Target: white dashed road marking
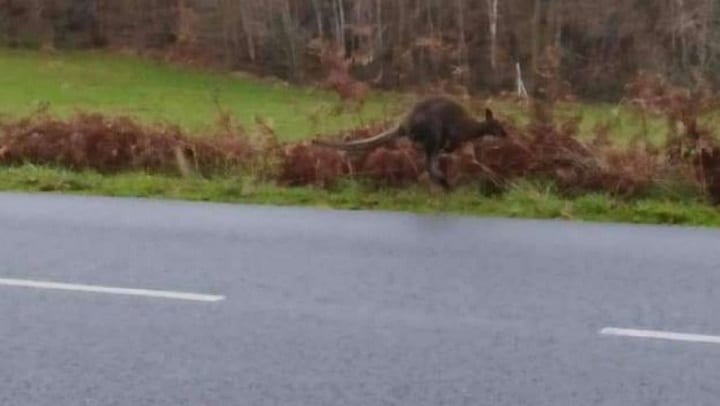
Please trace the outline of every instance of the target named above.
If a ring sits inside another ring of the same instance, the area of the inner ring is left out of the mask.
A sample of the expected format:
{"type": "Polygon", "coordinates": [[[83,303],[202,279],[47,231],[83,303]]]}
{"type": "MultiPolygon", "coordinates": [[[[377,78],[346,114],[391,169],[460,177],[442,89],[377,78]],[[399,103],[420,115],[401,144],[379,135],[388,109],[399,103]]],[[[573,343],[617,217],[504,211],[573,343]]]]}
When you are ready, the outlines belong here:
{"type": "Polygon", "coordinates": [[[720,336],[704,335],[691,334],[650,330],[623,329],[621,328],[605,328],[600,331],[602,335],[637,338],[643,338],[664,340],[713,344],[720,344],[720,336]]]}
{"type": "Polygon", "coordinates": [[[19,287],[25,288],[48,289],[107,294],[138,296],[157,298],[207,302],[215,302],[224,300],[225,296],[193,293],[158,290],[124,288],[89,285],[71,284],[41,281],[0,278],[0,286],[19,287]]]}

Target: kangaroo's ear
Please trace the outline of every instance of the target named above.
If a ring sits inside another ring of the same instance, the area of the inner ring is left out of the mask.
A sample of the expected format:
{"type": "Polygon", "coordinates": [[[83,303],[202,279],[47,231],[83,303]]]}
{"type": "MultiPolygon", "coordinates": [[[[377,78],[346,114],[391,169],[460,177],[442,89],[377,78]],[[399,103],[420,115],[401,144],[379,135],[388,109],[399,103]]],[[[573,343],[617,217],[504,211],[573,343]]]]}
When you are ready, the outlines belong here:
{"type": "Polygon", "coordinates": [[[488,108],[486,108],[486,119],[487,121],[491,121],[494,120],[494,115],[492,111],[488,108]]]}

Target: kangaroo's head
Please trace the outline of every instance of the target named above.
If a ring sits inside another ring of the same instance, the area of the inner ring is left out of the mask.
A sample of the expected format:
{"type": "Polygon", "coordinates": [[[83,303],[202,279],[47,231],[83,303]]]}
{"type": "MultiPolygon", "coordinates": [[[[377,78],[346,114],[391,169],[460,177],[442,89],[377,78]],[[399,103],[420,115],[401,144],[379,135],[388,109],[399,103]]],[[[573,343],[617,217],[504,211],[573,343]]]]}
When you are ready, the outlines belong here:
{"type": "Polygon", "coordinates": [[[476,134],[481,137],[489,135],[499,137],[507,137],[507,133],[502,125],[499,121],[495,119],[493,112],[488,108],[485,115],[485,121],[481,122],[478,129],[480,134],[476,134]]]}

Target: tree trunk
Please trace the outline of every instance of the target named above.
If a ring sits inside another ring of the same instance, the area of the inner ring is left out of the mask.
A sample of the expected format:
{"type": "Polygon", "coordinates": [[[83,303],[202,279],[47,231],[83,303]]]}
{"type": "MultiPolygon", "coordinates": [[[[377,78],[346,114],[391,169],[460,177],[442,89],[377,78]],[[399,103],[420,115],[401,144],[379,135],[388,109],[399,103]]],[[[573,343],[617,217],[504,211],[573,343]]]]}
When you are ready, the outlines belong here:
{"type": "Polygon", "coordinates": [[[283,5],[282,16],[282,20],[286,36],[288,51],[288,56],[289,76],[294,80],[298,78],[297,54],[296,49],[294,28],[292,18],[290,0],[285,0],[283,5]]]}
{"type": "Polygon", "coordinates": [[[346,43],[345,30],[346,25],[345,22],[345,16],[343,0],[337,0],[338,16],[338,26],[340,42],[344,47],[346,43]]]}
{"type": "Polygon", "coordinates": [[[466,9],[465,0],[456,0],[458,29],[458,46],[460,58],[459,65],[460,63],[461,72],[463,73],[462,77],[465,85],[467,85],[467,77],[466,73],[468,69],[468,50],[465,29],[465,17],[466,9]]]}
{"type": "Polygon", "coordinates": [[[382,9],[382,0],[375,0],[376,7],[375,5],[376,13],[375,11],[376,23],[376,35],[378,43],[378,48],[382,50],[385,48],[384,39],[383,30],[384,32],[382,9]]]}
{"type": "Polygon", "coordinates": [[[491,67],[494,73],[497,71],[497,32],[498,10],[498,0],[486,0],[488,7],[489,26],[490,36],[490,57],[491,67]]]}
{"type": "Polygon", "coordinates": [[[553,0],[535,0],[535,6],[533,18],[532,73],[532,81],[531,90],[533,106],[533,114],[536,122],[543,125],[549,125],[552,121],[552,100],[548,92],[551,85],[552,78],[547,70],[547,66],[542,66],[548,63],[543,57],[547,48],[550,44],[548,40],[549,14],[553,0]]]}
{"type": "Polygon", "coordinates": [[[250,12],[250,8],[248,4],[247,4],[249,0],[239,0],[240,20],[246,41],[248,56],[253,64],[256,62],[256,50],[254,36],[249,16],[250,12]]]}
{"type": "Polygon", "coordinates": [[[324,38],[324,29],[322,16],[322,12],[319,4],[319,0],[312,0],[312,4],[316,19],[317,28],[318,36],[322,38],[323,36],[324,38]]]}

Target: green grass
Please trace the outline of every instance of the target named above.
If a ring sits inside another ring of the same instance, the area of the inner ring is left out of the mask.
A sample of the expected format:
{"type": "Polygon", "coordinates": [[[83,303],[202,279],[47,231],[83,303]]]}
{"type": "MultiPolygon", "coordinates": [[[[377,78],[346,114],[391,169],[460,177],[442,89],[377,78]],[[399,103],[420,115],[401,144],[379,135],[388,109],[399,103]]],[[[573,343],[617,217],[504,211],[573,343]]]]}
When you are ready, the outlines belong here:
{"type": "MultiPolygon", "coordinates": [[[[580,116],[579,132],[580,138],[587,139],[597,135],[599,127],[607,127],[609,137],[620,145],[624,145],[634,138],[644,138],[657,145],[665,141],[668,131],[667,120],[658,114],[644,114],[631,108],[610,103],[596,103],[560,102],[555,105],[554,116],[557,122],[561,123],[580,116]]],[[[527,107],[498,102],[497,107],[500,113],[511,119],[517,124],[523,126],[530,122],[530,115],[527,107]]],[[[702,123],[708,123],[707,119],[702,123]]]]}
{"type": "Polygon", "coordinates": [[[243,178],[189,179],[134,173],[106,176],[91,172],[74,172],[66,170],[26,165],[20,167],[0,168],[0,190],[34,192],[57,192],[73,194],[172,199],[253,204],[292,205],[351,210],[366,209],[409,212],[430,214],[437,213],[506,217],[624,222],[628,223],[709,226],[720,227],[720,211],[693,199],[651,199],[628,202],[597,194],[571,198],[560,197],[549,188],[526,182],[517,185],[502,196],[485,197],[469,187],[447,194],[433,193],[422,187],[399,189],[373,190],[352,181],[331,190],[308,187],[286,188],[265,184],[259,184],[243,178]]]}
{"type": "MultiPolygon", "coordinates": [[[[54,114],[66,116],[80,110],[129,115],[144,121],[178,124],[190,132],[201,133],[213,124],[218,115],[215,99],[244,126],[252,128],[256,115],[269,119],[280,136],[290,140],[301,139],[317,133],[328,133],[374,120],[392,118],[412,99],[396,94],[374,92],[361,113],[334,114],[332,109],[338,105],[339,98],[333,93],[308,87],[288,86],[277,81],[261,81],[241,74],[213,73],[159,63],[146,59],[100,51],[67,52],[52,54],[0,48],[0,115],[16,117],[28,114],[47,103],[54,114]]],[[[658,117],[643,117],[638,113],[610,104],[560,103],[557,107],[556,116],[561,119],[582,115],[581,134],[589,137],[597,125],[609,123],[613,134],[620,142],[641,134],[655,141],[661,141],[667,133],[665,120],[658,117]]],[[[502,116],[511,118],[521,125],[528,122],[528,110],[524,107],[500,101],[490,101],[490,105],[502,116]]]]}
{"type": "Polygon", "coordinates": [[[218,116],[215,98],[246,127],[253,127],[256,114],[271,121],[278,134],[287,139],[301,139],[315,133],[327,133],[393,114],[399,96],[374,93],[361,113],[332,114],[340,99],[333,93],[306,87],[287,86],[279,82],[261,81],[237,74],[205,72],[158,63],[149,60],[103,52],[72,52],[45,55],[37,52],[0,49],[0,114],[16,118],[29,113],[48,103],[51,113],[63,116],[82,110],[134,116],[144,121],[178,124],[190,132],[201,132],[212,125],[218,116]]]}
{"type": "MultiPolygon", "coordinates": [[[[316,133],[328,133],[374,119],[389,118],[411,99],[396,94],[374,93],[362,114],[330,114],[338,99],[335,94],[310,88],[289,86],[276,82],[259,80],[240,75],[205,72],[161,64],[149,60],[103,52],[73,52],[54,54],[0,49],[0,116],[21,117],[48,103],[52,114],[67,116],[79,110],[129,115],[146,122],[162,122],[178,124],[189,132],[201,135],[212,126],[218,115],[214,97],[245,126],[251,129],[256,115],[269,119],[281,137],[291,140],[302,139],[316,133]]],[[[0,190],[60,192],[115,196],[153,197],[223,202],[316,206],[329,208],[398,210],[425,213],[440,212],[475,215],[566,219],[720,226],[720,211],[692,198],[693,193],[678,193],[671,196],[665,192],[648,199],[626,202],[603,195],[591,195],[575,198],[562,198],[549,189],[526,183],[520,184],[501,197],[482,197],[477,190],[467,188],[448,194],[431,194],[424,188],[372,190],[350,181],[332,190],[309,188],[284,188],[268,184],[258,185],[245,179],[227,177],[208,180],[168,177],[134,173],[106,176],[89,173],[29,166],[0,169],[0,190]]],[[[612,137],[623,143],[635,136],[646,136],[656,142],[662,141],[667,131],[665,120],[659,117],[644,117],[635,112],[609,104],[560,103],[555,114],[561,119],[582,115],[581,134],[589,137],[596,126],[609,123],[612,137]]],[[[521,125],[528,123],[528,112],[524,107],[507,102],[491,101],[491,105],[501,116],[510,117],[521,125]]]]}

